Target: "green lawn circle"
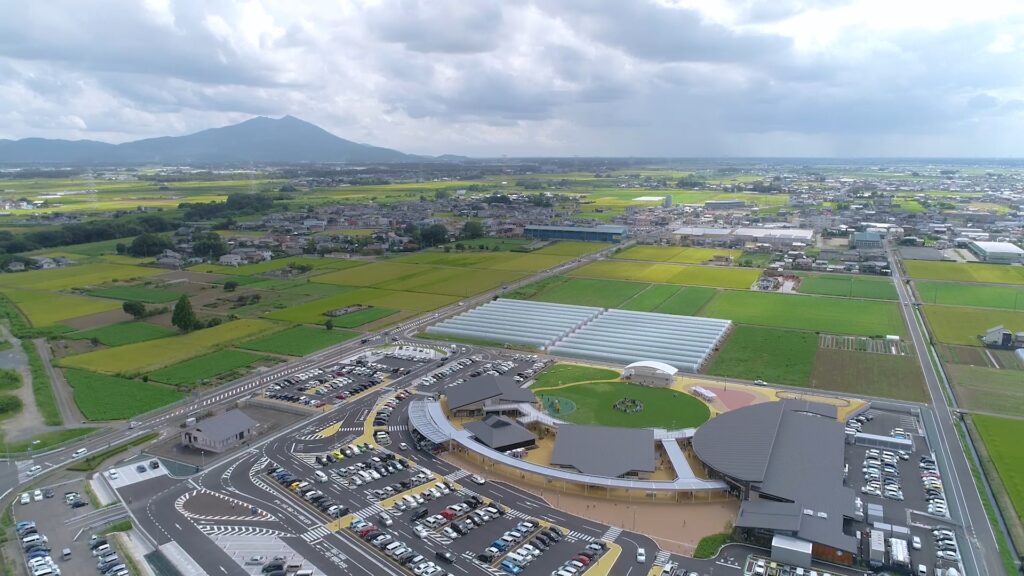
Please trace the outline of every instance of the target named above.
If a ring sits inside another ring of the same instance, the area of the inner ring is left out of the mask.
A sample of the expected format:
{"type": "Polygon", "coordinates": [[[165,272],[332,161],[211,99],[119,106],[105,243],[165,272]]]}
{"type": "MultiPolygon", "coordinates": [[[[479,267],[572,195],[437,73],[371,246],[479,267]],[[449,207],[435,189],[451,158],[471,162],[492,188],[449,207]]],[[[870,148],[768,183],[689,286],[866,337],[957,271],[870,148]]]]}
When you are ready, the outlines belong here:
{"type": "Polygon", "coordinates": [[[689,394],[666,388],[656,388],[614,381],[598,381],[557,388],[557,396],[550,396],[542,391],[537,391],[545,401],[545,408],[552,416],[570,423],[630,428],[660,428],[672,430],[699,426],[710,418],[710,411],[706,404],[689,394]],[[614,408],[615,403],[625,397],[638,400],[644,404],[644,411],[637,413],[625,413],[614,408]],[[562,412],[556,414],[548,409],[548,399],[558,398],[562,404],[562,412]],[[572,411],[566,411],[566,402],[570,402],[575,406],[572,411]]]}

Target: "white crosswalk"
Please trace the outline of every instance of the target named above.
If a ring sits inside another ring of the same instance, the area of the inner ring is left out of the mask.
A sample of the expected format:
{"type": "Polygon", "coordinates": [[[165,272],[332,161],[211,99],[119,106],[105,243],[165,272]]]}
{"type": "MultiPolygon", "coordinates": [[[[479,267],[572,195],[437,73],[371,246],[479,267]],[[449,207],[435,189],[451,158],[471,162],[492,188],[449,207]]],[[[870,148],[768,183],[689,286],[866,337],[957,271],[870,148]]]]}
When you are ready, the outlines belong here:
{"type": "Polygon", "coordinates": [[[381,513],[387,511],[380,505],[375,503],[356,512],[355,515],[359,518],[364,520],[381,513]]]}
{"type": "MultiPolygon", "coordinates": [[[[444,476],[446,479],[453,482],[457,481],[471,474],[466,470],[460,469],[444,476]]],[[[462,494],[464,489],[459,491],[462,494]]]]}
{"type": "Polygon", "coordinates": [[[315,458],[321,454],[298,453],[292,453],[293,456],[298,459],[310,466],[318,466],[315,461],[315,458]]]}
{"type": "Polygon", "coordinates": [[[654,565],[659,566],[663,566],[668,563],[671,557],[671,552],[664,550],[659,550],[655,557],[654,565]]]}
{"type": "Polygon", "coordinates": [[[576,531],[570,531],[565,535],[565,539],[570,542],[583,541],[588,541],[593,539],[592,537],[586,534],[576,531]]]}
{"type": "Polygon", "coordinates": [[[622,532],[623,530],[620,528],[612,526],[608,528],[608,529],[602,537],[601,539],[612,544],[622,532]]]}
{"type": "Polygon", "coordinates": [[[523,520],[529,519],[532,517],[527,514],[515,509],[507,508],[506,511],[506,516],[523,520]]]}
{"type": "Polygon", "coordinates": [[[494,576],[507,576],[507,574],[502,570],[490,565],[485,564],[474,558],[473,561],[476,565],[485,571],[494,576]]]}
{"type": "Polygon", "coordinates": [[[332,533],[329,529],[320,525],[319,527],[314,528],[301,535],[301,537],[304,541],[312,543],[319,540],[332,533]]]}
{"type": "Polygon", "coordinates": [[[404,425],[394,425],[392,426],[388,426],[387,429],[388,432],[403,432],[408,430],[408,426],[404,425]]]}
{"type": "Polygon", "coordinates": [[[278,530],[268,528],[249,526],[217,525],[209,525],[199,524],[198,527],[203,533],[210,537],[219,536],[275,536],[279,537],[288,536],[292,536],[292,534],[278,530]]]}

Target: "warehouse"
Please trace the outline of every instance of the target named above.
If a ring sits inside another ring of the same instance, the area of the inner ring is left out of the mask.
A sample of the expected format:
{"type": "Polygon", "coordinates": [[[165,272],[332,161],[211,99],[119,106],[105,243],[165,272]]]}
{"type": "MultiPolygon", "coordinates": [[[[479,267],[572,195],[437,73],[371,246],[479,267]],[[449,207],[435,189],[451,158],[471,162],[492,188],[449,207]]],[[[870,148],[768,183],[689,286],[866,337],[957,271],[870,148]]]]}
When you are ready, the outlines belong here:
{"type": "Polygon", "coordinates": [[[812,244],[814,240],[814,229],[759,227],[721,228],[708,227],[683,227],[672,232],[680,242],[695,246],[722,247],[742,247],[749,243],[766,244],[778,249],[792,247],[797,244],[805,246],[812,244]]]}
{"type": "MultiPolygon", "coordinates": [[[[851,564],[858,547],[856,538],[844,531],[844,523],[855,515],[853,491],[844,485],[844,425],[836,419],[837,407],[808,401],[786,400],[753,405],[720,415],[701,426],[694,435],[692,445],[697,456],[712,476],[726,480],[740,496],[742,505],[734,526],[746,540],[768,547],[776,534],[810,543],[813,558],[841,564],[851,564]]],[[[797,548],[788,539],[788,549],[797,548]]]]}
{"type": "Polygon", "coordinates": [[[619,225],[602,225],[591,227],[575,227],[553,226],[527,225],[524,230],[524,234],[528,237],[546,240],[564,240],[610,242],[620,242],[626,235],[627,227],[619,225]]]}
{"type": "Polygon", "coordinates": [[[622,378],[629,382],[651,386],[666,387],[672,384],[678,371],[676,368],[663,362],[645,360],[632,363],[625,367],[622,378]]]}
{"type": "Polygon", "coordinates": [[[867,231],[863,232],[855,232],[851,238],[851,247],[862,250],[878,250],[882,249],[882,236],[876,232],[867,231]]]}
{"type": "Polygon", "coordinates": [[[970,241],[967,248],[983,262],[1001,264],[1011,264],[1024,262],[1024,250],[1009,242],[998,242],[970,241]]]}

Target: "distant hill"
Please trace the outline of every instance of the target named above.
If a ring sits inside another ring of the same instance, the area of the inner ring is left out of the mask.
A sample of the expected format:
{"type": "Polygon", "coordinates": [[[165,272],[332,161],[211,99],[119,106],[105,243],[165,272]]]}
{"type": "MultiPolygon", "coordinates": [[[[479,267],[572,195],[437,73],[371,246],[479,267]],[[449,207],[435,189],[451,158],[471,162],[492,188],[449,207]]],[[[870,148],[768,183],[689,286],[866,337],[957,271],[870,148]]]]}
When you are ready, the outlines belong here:
{"type": "Polygon", "coordinates": [[[291,116],[278,119],[258,117],[233,125],[205,130],[185,136],[151,138],[116,145],[88,140],[57,140],[34,138],[15,140],[0,140],[0,164],[211,164],[244,162],[283,163],[311,162],[316,163],[383,163],[424,161],[430,158],[405,154],[395,150],[357,143],[338,137],[315,125],[291,116]]]}

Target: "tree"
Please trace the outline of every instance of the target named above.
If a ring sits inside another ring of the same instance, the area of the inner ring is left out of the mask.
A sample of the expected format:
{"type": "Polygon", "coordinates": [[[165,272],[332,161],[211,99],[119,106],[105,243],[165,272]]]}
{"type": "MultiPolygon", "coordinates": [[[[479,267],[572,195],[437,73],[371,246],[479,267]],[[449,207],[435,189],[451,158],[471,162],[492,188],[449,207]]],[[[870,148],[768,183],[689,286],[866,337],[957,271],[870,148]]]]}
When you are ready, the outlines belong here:
{"type": "Polygon", "coordinates": [[[193,254],[202,257],[207,257],[213,259],[218,258],[228,252],[228,247],[217,233],[213,232],[209,232],[201,235],[193,241],[193,254]]]}
{"type": "Polygon", "coordinates": [[[224,283],[223,287],[224,291],[229,292],[233,292],[239,286],[238,282],[233,280],[229,280],[224,283]]]}
{"type": "Polygon", "coordinates": [[[137,319],[143,318],[146,314],[146,308],[143,303],[135,301],[125,301],[122,306],[123,311],[137,319]]]}
{"type": "Polygon", "coordinates": [[[446,242],[448,235],[448,230],[443,224],[434,224],[420,230],[420,234],[422,242],[425,246],[434,246],[446,242]]]}
{"type": "Polygon", "coordinates": [[[334,326],[334,324],[333,319],[329,318],[325,321],[325,326],[326,330],[333,330],[334,326]]]}
{"type": "Polygon", "coordinates": [[[475,220],[471,220],[466,222],[463,226],[461,233],[462,238],[467,239],[472,239],[481,238],[484,234],[485,230],[481,222],[475,220]]]}
{"type": "Polygon", "coordinates": [[[183,294],[179,299],[175,305],[172,313],[172,317],[171,321],[174,326],[185,332],[191,331],[197,327],[198,321],[195,315],[190,302],[187,296],[183,294]]]}
{"type": "Polygon", "coordinates": [[[165,249],[170,249],[171,245],[170,241],[163,237],[152,233],[144,233],[135,237],[131,244],[127,250],[128,254],[135,257],[146,257],[158,255],[165,249]]]}
{"type": "Polygon", "coordinates": [[[118,255],[122,255],[126,253],[127,249],[127,245],[119,242],[115,246],[116,252],[118,255]]]}

